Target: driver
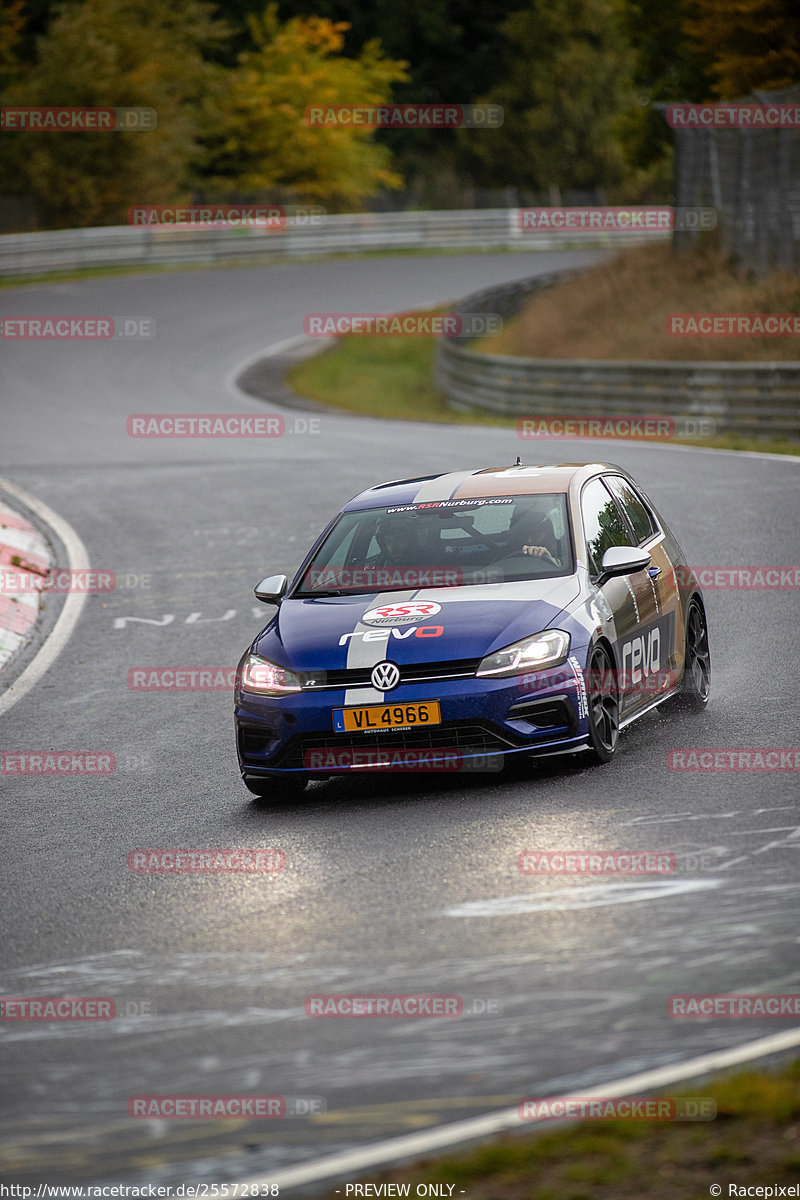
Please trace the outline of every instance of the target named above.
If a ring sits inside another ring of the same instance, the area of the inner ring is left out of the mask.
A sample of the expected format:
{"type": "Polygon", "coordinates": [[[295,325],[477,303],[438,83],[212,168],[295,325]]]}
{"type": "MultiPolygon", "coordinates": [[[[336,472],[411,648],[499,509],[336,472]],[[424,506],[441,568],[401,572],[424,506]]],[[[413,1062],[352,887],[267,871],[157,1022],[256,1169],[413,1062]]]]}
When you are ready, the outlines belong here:
{"type": "Polygon", "coordinates": [[[411,514],[398,517],[383,517],[375,532],[375,538],[380,548],[380,554],[370,560],[369,565],[388,566],[404,566],[419,565],[423,558],[424,549],[426,542],[420,522],[411,514]]]}
{"type": "Polygon", "coordinates": [[[563,565],[559,557],[559,547],[550,515],[550,504],[537,499],[516,513],[510,524],[509,530],[511,537],[509,548],[513,545],[518,553],[544,559],[559,568],[563,565]]]}

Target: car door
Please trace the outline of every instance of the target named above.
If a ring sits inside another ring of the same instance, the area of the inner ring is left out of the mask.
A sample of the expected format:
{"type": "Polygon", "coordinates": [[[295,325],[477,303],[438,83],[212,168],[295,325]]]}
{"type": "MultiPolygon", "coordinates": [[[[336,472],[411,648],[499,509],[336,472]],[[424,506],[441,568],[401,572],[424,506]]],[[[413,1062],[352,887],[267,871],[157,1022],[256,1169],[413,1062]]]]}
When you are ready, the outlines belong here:
{"type": "Polygon", "coordinates": [[[657,647],[654,669],[648,690],[652,700],[659,693],[671,688],[682,669],[684,638],[683,616],[675,569],[665,547],[665,535],[649,505],[632,482],[620,475],[605,476],[605,482],[617,501],[631,529],[636,544],[651,554],[651,566],[646,573],[653,591],[656,610],[657,647]]]}
{"type": "MultiPolygon", "coordinates": [[[[620,719],[624,721],[645,706],[653,698],[648,693],[654,647],[658,652],[661,634],[656,624],[658,618],[655,591],[647,570],[641,570],[632,574],[607,580],[598,590],[601,599],[610,609],[615,627],[616,643],[614,647],[620,695],[620,719]]],[[[595,477],[584,485],[581,495],[581,510],[590,571],[594,579],[599,577],[603,555],[610,546],[636,546],[634,532],[603,477],[595,477]]]]}

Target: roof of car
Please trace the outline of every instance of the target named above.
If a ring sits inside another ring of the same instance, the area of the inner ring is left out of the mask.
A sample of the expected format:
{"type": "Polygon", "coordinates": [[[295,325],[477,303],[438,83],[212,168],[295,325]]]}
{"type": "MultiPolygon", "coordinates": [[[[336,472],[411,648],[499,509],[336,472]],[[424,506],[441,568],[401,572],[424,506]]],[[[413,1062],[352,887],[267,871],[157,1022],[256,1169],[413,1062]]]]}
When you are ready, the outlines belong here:
{"type": "Polygon", "coordinates": [[[595,462],[528,465],[523,464],[444,473],[392,481],[368,489],[356,496],[345,507],[345,511],[388,506],[417,504],[456,499],[566,492],[577,474],[583,474],[587,477],[600,471],[615,469],[608,464],[595,462]]]}

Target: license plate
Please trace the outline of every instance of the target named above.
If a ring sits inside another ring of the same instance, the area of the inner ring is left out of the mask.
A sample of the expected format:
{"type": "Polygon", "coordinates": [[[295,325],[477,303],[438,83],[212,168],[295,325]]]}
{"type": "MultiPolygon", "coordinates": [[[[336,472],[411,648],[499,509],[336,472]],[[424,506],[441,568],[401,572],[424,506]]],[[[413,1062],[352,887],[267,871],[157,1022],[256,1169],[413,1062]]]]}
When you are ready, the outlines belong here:
{"type": "Polygon", "coordinates": [[[333,710],[333,727],[335,732],[379,731],[418,726],[435,725],[441,723],[440,706],[438,701],[385,705],[379,705],[333,710]]]}

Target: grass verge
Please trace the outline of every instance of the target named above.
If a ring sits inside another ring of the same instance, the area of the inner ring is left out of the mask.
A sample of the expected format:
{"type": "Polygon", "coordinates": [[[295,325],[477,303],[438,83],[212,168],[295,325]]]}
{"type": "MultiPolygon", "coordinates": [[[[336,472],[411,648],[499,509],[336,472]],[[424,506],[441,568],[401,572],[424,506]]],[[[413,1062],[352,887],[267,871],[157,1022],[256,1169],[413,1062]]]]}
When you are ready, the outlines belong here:
{"type": "MultiPolygon", "coordinates": [[[[409,1197],[415,1197],[417,1184],[453,1184],[453,1200],[459,1200],[462,1190],[469,1200],[642,1200],[698,1200],[713,1195],[729,1196],[728,1186],[796,1185],[800,1166],[800,1063],[796,1062],[775,1071],[749,1071],[714,1080],[698,1090],[672,1089],[671,1094],[712,1097],[718,1106],[715,1120],[701,1122],[591,1121],[527,1135],[507,1136],[473,1150],[453,1151],[445,1157],[371,1175],[369,1183],[410,1184],[409,1197]]],[[[326,1193],[326,1200],[343,1200],[344,1187],[326,1193]]]]}
{"type": "MultiPolygon", "coordinates": [[[[332,347],[296,365],[287,374],[289,385],[297,394],[327,406],[359,415],[389,419],[462,424],[479,424],[515,428],[518,418],[459,412],[447,408],[444,395],[433,385],[434,338],[376,337],[349,335],[336,340],[332,347]]],[[[800,455],[800,443],[782,438],[758,438],[732,433],[704,439],[685,439],[681,444],[732,450],[747,450],[800,455]]],[[[537,450],[536,455],[557,456],[559,451],[547,442],[553,453],[537,450]]],[[[531,443],[526,443],[524,457],[535,458],[531,443]]]]}
{"type": "Polygon", "coordinates": [[[583,272],[579,278],[567,280],[532,297],[515,319],[507,323],[501,333],[485,340],[481,346],[486,352],[537,358],[575,359],[672,360],[751,362],[797,362],[800,354],[796,336],[675,336],[666,330],[671,314],[708,313],[800,313],[800,276],[787,270],[776,270],[761,279],[733,268],[721,251],[709,243],[690,253],[675,254],[669,242],[632,248],[583,272]]]}

